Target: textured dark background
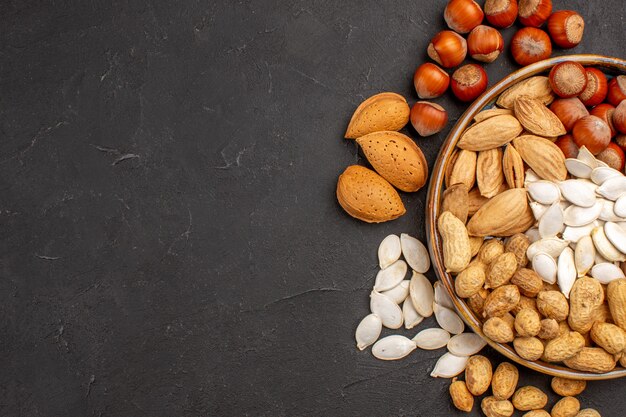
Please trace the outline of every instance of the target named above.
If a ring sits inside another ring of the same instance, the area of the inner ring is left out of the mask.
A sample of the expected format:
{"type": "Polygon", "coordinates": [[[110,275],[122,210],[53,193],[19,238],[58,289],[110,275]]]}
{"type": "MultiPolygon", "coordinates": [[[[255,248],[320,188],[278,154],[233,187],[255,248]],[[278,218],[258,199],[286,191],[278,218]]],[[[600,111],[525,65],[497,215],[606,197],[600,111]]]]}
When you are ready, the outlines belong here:
{"type": "MultiPolygon", "coordinates": [[[[194,1],[7,1],[0,2],[0,416],[454,416],[447,395],[448,381],[428,377],[440,352],[417,352],[401,362],[385,363],[355,349],[352,333],[368,309],[368,296],[376,271],[376,247],[388,233],[408,232],[423,238],[425,190],[403,197],[409,212],[399,220],[381,225],[366,225],[344,215],[334,198],[335,178],[347,165],[361,161],[354,144],[341,136],[356,105],[375,92],[395,90],[415,102],[411,79],[415,66],[424,61],[427,42],[442,26],[443,1],[194,1]]],[[[566,1],[556,1],[556,8],[575,8],[585,16],[588,26],[583,44],[573,51],[624,56],[624,6],[620,0],[566,1]]],[[[604,416],[624,416],[626,381],[594,383],[581,397],[583,405],[599,407],[604,416]]],[[[507,54],[487,68],[492,83],[515,68],[507,54]]],[[[418,141],[432,166],[444,134],[418,141]]],[[[439,100],[456,120],[463,107],[447,96],[439,100]]],[[[547,388],[549,378],[524,372],[523,381],[547,388]]],[[[508,42],[514,30],[504,32],[508,42]]]]}

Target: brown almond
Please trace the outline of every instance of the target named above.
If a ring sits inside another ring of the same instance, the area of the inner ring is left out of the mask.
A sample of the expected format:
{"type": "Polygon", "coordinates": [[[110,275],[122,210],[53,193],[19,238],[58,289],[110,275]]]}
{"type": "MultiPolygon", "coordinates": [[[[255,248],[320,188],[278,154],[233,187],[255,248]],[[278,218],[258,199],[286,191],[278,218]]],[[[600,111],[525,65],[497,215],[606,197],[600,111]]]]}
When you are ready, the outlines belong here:
{"type": "Polygon", "coordinates": [[[505,182],[502,164],[503,156],[503,152],[501,148],[497,148],[489,150],[478,152],[476,171],[477,184],[482,195],[488,198],[494,197],[499,193],[499,189],[504,180],[505,182]]]}
{"type": "Polygon", "coordinates": [[[477,154],[476,152],[464,150],[460,150],[457,154],[450,172],[449,179],[449,186],[461,183],[465,185],[469,190],[473,187],[476,181],[476,176],[477,154]]]}
{"type": "Polygon", "coordinates": [[[519,121],[512,115],[502,115],[489,118],[468,128],[462,135],[457,145],[461,149],[473,151],[481,151],[488,150],[500,147],[508,143],[521,134],[523,128],[519,121]]]}
{"type": "Polygon", "coordinates": [[[415,192],[424,186],[428,177],[428,167],[427,162],[420,148],[412,139],[405,135],[394,131],[384,131],[372,133],[361,137],[355,140],[361,147],[364,154],[374,169],[384,178],[397,188],[406,192],[415,192]]]}
{"type": "Polygon", "coordinates": [[[562,151],[555,144],[544,138],[531,135],[524,135],[514,139],[513,144],[522,158],[535,173],[543,179],[555,182],[564,181],[567,175],[567,170],[565,166],[565,158],[562,151]]]}
{"type": "Polygon", "coordinates": [[[442,200],[441,212],[449,211],[465,224],[467,222],[469,206],[468,187],[462,183],[458,183],[447,188],[443,193],[442,200]]]}
{"type": "Polygon", "coordinates": [[[514,85],[501,94],[497,100],[496,104],[500,107],[507,109],[513,109],[515,100],[519,97],[524,96],[531,98],[540,100],[545,105],[549,105],[554,99],[554,95],[548,77],[542,76],[535,76],[519,82],[514,85]]]}
{"type": "Polygon", "coordinates": [[[523,160],[512,144],[508,144],[505,149],[503,156],[503,173],[509,188],[524,188],[525,173],[523,160]]]}
{"type": "Polygon", "coordinates": [[[468,223],[467,228],[470,235],[477,236],[509,236],[515,233],[509,233],[513,230],[520,227],[520,219],[523,219],[527,223],[528,212],[530,211],[525,189],[516,188],[505,191],[494,197],[480,208],[472,217],[468,223]]]}
{"type": "Polygon", "coordinates": [[[514,113],[517,118],[525,129],[529,132],[544,137],[557,137],[568,133],[559,118],[539,100],[526,97],[519,97],[514,102],[514,113]]]}
{"type": "Polygon", "coordinates": [[[361,166],[354,165],[348,167],[340,176],[338,180],[336,194],[339,203],[348,214],[360,220],[370,223],[378,223],[393,220],[403,215],[406,211],[401,199],[396,190],[383,178],[373,171],[361,166]]]}
{"type": "Polygon", "coordinates": [[[358,106],[349,123],[345,136],[348,139],[355,139],[373,132],[382,131],[397,131],[401,129],[408,123],[410,114],[410,108],[405,98],[398,94],[389,92],[385,92],[370,97],[358,106]]]}
{"type": "MultiPolygon", "coordinates": [[[[468,215],[473,216],[483,205],[487,203],[490,199],[485,197],[480,194],[478,187],[474,187],[468,194],[468,215]]],[[[499,186],[498,195],[508,189],[507,185],[504,183],[499,186]]]]}
{"type": "Polygon", "coordinates": [[[504,109],[493,107],[493,108],[486,110],[480,112],[474,116],[474,122],[479,123],[483,121],[492,117],[503,115],[511,115],[513,114],[512,110],[508,109],[504,109]]]}

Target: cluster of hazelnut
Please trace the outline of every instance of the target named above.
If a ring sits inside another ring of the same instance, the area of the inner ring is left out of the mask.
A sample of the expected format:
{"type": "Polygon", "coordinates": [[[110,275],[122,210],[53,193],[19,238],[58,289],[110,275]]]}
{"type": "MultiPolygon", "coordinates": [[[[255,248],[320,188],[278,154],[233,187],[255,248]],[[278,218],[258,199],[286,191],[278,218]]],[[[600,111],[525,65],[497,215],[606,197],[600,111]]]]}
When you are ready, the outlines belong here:
{"type": "MultiPolygon", "coordinates": [[[[581,42],[584,30],[584,20],[580,14],[567,10],[552,12],[552,0],[519,0],[519,6],[517,0],[486,0],[484,10],[473,0],[449,0],[444,12],[444,18],[450,30],[441,31],[430,42],[427,52],[429,57],[438,64],[424,63],[417,68],[414,75],[414,85],[420,100],[438,98],[445,93],[449,87],[458,99],[465,102],[471,102],[484,92],[488,84],[487,74],[479,64],[467,64],[455,70],[451,77],[444,69],[450,69],[459,66],[465,59],[468,53],[474,60],[489,64],[497,59],[504,49],[504,41],[499,29],[511,27],[517,19],[524,27],[515,33],[511,42],[511,51],[514,59],[520,65],[525,66],[550,57],[552,50],[552,42],[562,48],[573,48],[581,42]],[[540,28],[547,21],[548,34],[540,28]],[[492,26],[482,25],[485,18],[492,26]],[[462,35],[468,34],[467,41],[462,35]]],[[[420,136],[429,136],[442,131],[449,119],[446,110],[438,104],[426,101],[418,101],[412,108],[410,118],[412,124],[420,136]]]]}

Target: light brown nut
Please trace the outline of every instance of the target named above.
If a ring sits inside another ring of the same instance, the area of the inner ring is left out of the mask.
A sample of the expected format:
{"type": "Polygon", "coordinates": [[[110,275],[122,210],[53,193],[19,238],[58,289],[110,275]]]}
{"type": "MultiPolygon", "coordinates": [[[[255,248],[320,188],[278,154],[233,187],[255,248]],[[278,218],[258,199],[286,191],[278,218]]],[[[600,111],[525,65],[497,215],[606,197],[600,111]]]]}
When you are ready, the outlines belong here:
{"type": "Polygon", "coordinates": [[[553,377],[551,382],[551,386],[554,392],[559,395],[564,397],[569,396],[574,396],[578,395],[584,391],[587,385],[586,381],[582,380],[567,379],[559,377],[553,377]]]}
{"type": "Polygon", "coordinates": [[[465,150],[460,150],[457,154],[454,164],[451,169],[449,178],[450,186],[460,183],[466,185],[469,191],[474,186],[476,179],[476,172],[477,156],[476,152],[465,150]]]}
{"type": "Polygon", "coordinates": [[[544,408],[547,403],[548,399],[547,395],[538,388],[533,386],[526,386],[518,389],[514,394],[512,398],[513,407],[521,411],[527,411],[544,408]]]}
{"type": "Polygon", "coordinates": [[[471,310],[479,317],[483,317],[484,307],[484,303],[489,291],[482,288],[478,293],[468,298],[466,301],[471,310]]]}
{"type": "Polygon", "coordinates": [[[555,182],[566,180],[567,170],[565,166],[565,158],[560,148],[550,141],[542,137],[530,135],[525,135],[514,139],[513,144],[522,158],[540,178],[555,182]]]}
{"type": "Polygon", "coordinates": [[[505,285],[495,289],[488,295],[484,305],[484,317],[490,318],[504,315],[513,309],[520,301],[520,294],[516,285],[505,285]]]}
{"type": "Polygon", "coordinates": [[[602,286],[599,281],[594,278],[586,277],[582,277],[575,281],[570,293],[570,311],[568,319],[568,323],[572,329],[582,334],[589,332],[593,323],[595,318],[594,313],[595,309],[604,302],[604,292],[602,286]]]}
{"type": "Polygon", "coordinates": [[[568,396],[570,397],[565,397],[558,401],[553,407],[551,411],[551,417],[575,417],[580,410],[580,402],[574,397],[568,396]]]}
{"type": "Polygon", "coordinates": [[[441,212],[449,211],[465,224],[467,222],[468,214],[468,189],[466,185],[461,183],[457,183],[447,188],[444,192],[442,198],[441,212]]]}
{"type": "Polygon", "coordinates": [[[522,96],[515,99],[514,104],[514,113],[516,117],[527,131],[533,134],[543,137],[557,137],[566,134],[567,132],[563,124],[555,114],[539,100],[522,96]]]}
{"type": "Polygon", "coordinates": [[[614,324],[614,323],[606,297],[605,298],[605,302],[598,306],[594,310],[594,322],[610,323],[614,324]]]}
{"type": "Polygon", "coordinates": [[[496,368],[492,378],[492,393],[496,400],[506,400],[510,398],[516,390],[519,377],[519,371],[515,366],[507,362],[503,362],[496,368]]]}
{"type": "Polygon", "coordinates": [[[501,185],[505,180],[503,170],[503,152],[501,148],[496,148],[479,152],[477,157],[476,178],[478,186],[482,196],[489,198],[491,198],[499,194],[499,189],[501,185]]]}
{"type": "Polygon", "coordinates": [[[567,300],[563,294],[559,291],[540,291],[537,296],[537,307],[541,314],[547,318],[551,318],[559,322],[567,319],[569,312],[569,305],[567,300]]]}
{"type": "Polygon", "coordinates": [[[541,322],[541,328],[537,336],[541,339],[546,340],[550,340],[556,338],[559,334],[559,325],[557,321],[553,319],[542,319],[541,322]]]}
{"type": "Polygon", "coordinates": [[[595,322],[592,327],[590,334],[591,338],[596,345],[605,349],[608,353],[615,354],[621,353],[626,347],[626,340],[624,332],[621,328],[613,324],[600,322],[595,322]]]}
{"type": "Polygon", "coordinates": [[[507,109],[513,109],[514,105],[515,99],[519,97],[524,96],[540,100],[545,105],[549,105],[554,99],[554,95],[548,77],[544,76],[535,76],[515,84],[500,95],[496,102],[499,107],[507,109]]]}
{"type": "Polygon", "coordinates": [[[498,343],[508,343],[514,341],[514,336],[513,329],[502,318],[498,317],[492,317],[485,321],[482,330],[485,336],[491,340],[498,343]]]}
{"type": "Polygon", "coordinates": [[[528,203],[525,189],[515,188],[503,192],[492,198],[479,209],[472,217],[469,221],[467,227],[470,234],[474,236],[509,236],[520,231],[514,231],[522,226],[526,226],[528,214],[534,219],[528,203]]]}
{"type": "Polygon", "coordinates": [[[473,151],[480,151],[498,148],[508,143],[522,133],[523,128],[519,121],[512,115],[500,115],[485,120],[479,123],[476,123],[469,127],[462,135],[457,145],[461,149],[473,151]]]}
{"type": "Polygon", "coordinates": [[[505,251],[514,253],[517,259],[518,267],[524,267],[528,264],[528,259],[526,254],[527,250],[530,245],[530,240],[526,235],[522,233],[518,233],[510,237],[508,241],[505,246],[505,251]]]}
{"type": "Polygon", "coordinates": [[[515,329],[518,335],[522,337],[533,337],[537,335],[541,329],[541,319],[537,311],[532,309],[526,308],[519,311],[515,318],[515,329]]]}
{"type": "Polygon", "coordinates": [[[348,167],[339,177],[336,190],[336,195],[339,203],[346,212],[353,217],[369,223],[378,223],[393,220],[405,214],[406,210],[398,193],[389,182],[372,170],[361,166],[354,165],[348,167]]]}
{"type": "Polygon", "coordinates": [[[562,335],[567,334],[572,331],[572,330],[567,322],[568,321],[560,321],[562,322],[558,322],[559,326],[559,335],[562,335]]]}
{"type": "Polygon", "coordinates": [[[575,370],[599,373],[603,373],[608,372],[614,369],[616,365],[616,361],[615,357],[604,350],[605,349],[594,347],[584,347],[579,353],[572,357],[563,361],[565,365],[575,370]]]}
{"type": "Polygon", "coordinates": [[[455,280],[455,290],[458,296],[462,298],[468,298],[478,293],[485,283],[485,273],[483,268],[478,265],[470,265],[460,273],[455,280]]]}
{"type": "Polygon", "coordinates": [[[626,368],[626,354],[622,353],[622,354],[619,359],[620,366],[621,366],[626,368]]]}
{"type": "Polygon", "coordinates": [[[496,288],[506,284],[511,280],[511,278],[517,269],[517,263],[514,253],[507,252],[499,256],[489,264],[486,277],[485,288],[496,288]]]}
{"type": "Polygon", "coordinates": [[[544,353],[542,359],[547,362],[560,362],[573,357],[583,349],[585,345],[585,340],[583,336],[577,332],[569,332],[569,333],[561,335],[549,341],[545,346],[544,353]]]}
{"type": "Polygon", "coordinates": [[[513,415],[514,411],[513,405],[510,401],[506,400],[496,400],[493,396],[489,396],[484,398],[481,403],[481,409],[486,417],[509,417],[513,415]]]}
{"type": "Polygon", "coordinates": [[[467,267],[471,259],[471,252],[467,230],[464,224],[450,212],[444,212],[439,216],[438,223],[438,230],[442,238],[444,264],[448,272],[460,272],[467,267]]]}
{"type": "Polygon", "coordinates": [[[508,144],[503,155],[503,171],[505,179],[509,188],[523,188],[524,184],[525,176],[524,163],[521,157],[515,148],[510,144],[508,144]]]}
{"type": "Polygon", "coordinates": [[[609,283],[607,290],[607,299],[614,322],[624,330],[626,330],[626,279],[618,279],[620,280],[615,280],[609,283]]]}
{"type": "Polygon", "coordinates": [[[395,93],[386,92],[372,96],[359,105],[351,119],[344,138],[355,139],[370,133],[380,131],[397,131],[401,129],[408,123],[410,114],[410,108],[405,98],[395,93]]]}
{"type": "Polygon", "coordinates": [[[465,382],[470,393],[475,396],[479,396],[486,392],[491,384],[492,376],[492,366],[490,360],[481,355],[474,355],[469,358],[465,370],[465,382]]]}
{"type": "Polygon", "coordinates": [[[456,148],[455,148],[450,156],[449,160],[446,166],[444,174],[444,183],[446,188],[451,187],[449,186],[453,185],[450,181],[451,174],[452,170],[453,169],[459,154],[460,149],[456,148]]]}
{"type": "Polygon", "coordinates": [[[545,282],[543,284],[543,291],[555,291],[560,292],[560,288],[557,283],[552,284],[545,282]]]}
{"type": "Polygon", "coordinates": [[[515,335],[515,318],[510,312],[500,316],[505,322],[512,330],[514,333],[515,335]]]}
{"type": "Polygon", "coordinates": [[[522,309],[527,308],[534,310],[538,312],[538,311],[535,298],[531,298],[523,295],[520,296],[520,301],[517,305],[511,312],[513,315],[517,315],[522,309]]]}
{"type": "Polygon", "coordinates": [[[513,343],[515,350],[521,358],[531,361],[535,361],[540,359],[544,351],[544,346],[542,342],[538,338],[534,337],[516,337],[513,343]]]}
{"type": "Polygon", "coordinates": [[[484,241],[484,237],[482,237],[470,236],[470,245],[471,253],[472,257],[476,256],[481,247],[484,241]]]}
{"type": "Polygon", "coordinates": [[[478,123],[487,119],[493,117],[501,115],[511,115],[513,114],[512,110],[506,109],[501,109],[494,107],[493,108],[486,110],[480,112],[474,116],[474,122],[478,123]]]}
{"type": "Polygon", "coordinates": [[[468,412],[472,410],[474,403],[474,398],[467,388],[465,382],[459,381],[455,377],[449,388],[449,392],[453,403],[456,408],[461,411],[468,412]]]}
{"type": "Polygon", "coordinates": [[[511,283],[519,287],[520,293],[528,297],[536,297],[539,292],[543,290],[543,282],[540,276],[534,271],[526,268],[522,268],[517,270],[511,279],[511,283]]]}
{"type": "Polygon", "coordinates": [[[484,264],[488,266],[491,262],[504,253],[504,245],[500,240],[496,239],[489,239],[484,242],[477,255],[478,259],[484,264]]]}
{"type": "Polygon", "coordinates": [[[521,417],[551,417],[549,413],[547,411],[543,410],[532,410],[522,415],[524,416],[521,417]]]}
{"type": "Polygon", "coordinates": [[[582,410],[575,416],[578,417],[601,417],[600,413],[594,409],[588,408],[583,410],[582,410]]]}
{"type": "MultiPolygon", "coordinates": [[[[473,216],[483,205],[487,203],[490,199],[482,196],[478,187],[473,187],[470,191],[468,195],[468,212],[469,216],[473,216]]],[[[507,190],[508,189],[507,185],[503,183],[500,187],[498,193],[499,194],[507,190]]]]}

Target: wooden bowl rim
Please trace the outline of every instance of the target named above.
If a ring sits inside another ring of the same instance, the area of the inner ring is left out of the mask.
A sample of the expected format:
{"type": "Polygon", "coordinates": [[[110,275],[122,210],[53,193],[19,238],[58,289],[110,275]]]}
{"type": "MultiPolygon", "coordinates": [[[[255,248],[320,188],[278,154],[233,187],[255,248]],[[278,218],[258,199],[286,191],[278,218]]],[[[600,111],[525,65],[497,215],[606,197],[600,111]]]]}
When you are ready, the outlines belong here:
{"type": "Polygon", "coordinates": [[[516,71],[508,75],[489,89],[482,95],[464,112],[450,132],[441,148],[432,171],[427,200],[426,231],[430,255],[433,261],[433,266],[439,280],[451,298],[457,310],[465,322],[474,332],[482,337],[490,346],[510,360],[531,369],[545,374],[572,379],[595,380],[603,380],[626,377],[626,368],[617,368],[610,372],[598,374],[594,373],[577,371],[572,369],[540,361],[529,361],[520,357],[511,346],[493,342],[482,334],[480,322],[465,302],[455,294],[452,277],[446,273],[441,252],[441,244],[439,236],[436,230],[436,214],[439,210],[440,200],[442,194],[446,167],[461,135],[477,113],[494,102],[501,93],[514,84],[525,79],[545,72],[556,64],[565,61],[574,61],[586,66],[603,67],[607,72],[626,73],[626,61],[619,58],[588,54],[579,54],[555,57],[532,64],[516,71]]]}

